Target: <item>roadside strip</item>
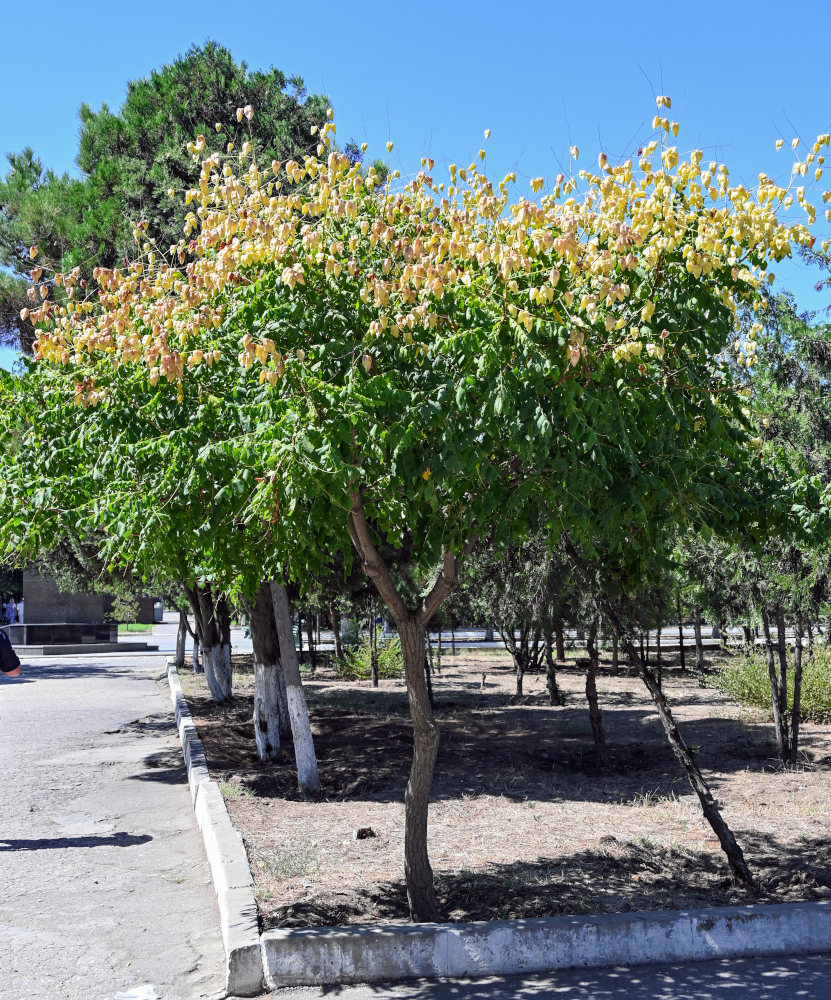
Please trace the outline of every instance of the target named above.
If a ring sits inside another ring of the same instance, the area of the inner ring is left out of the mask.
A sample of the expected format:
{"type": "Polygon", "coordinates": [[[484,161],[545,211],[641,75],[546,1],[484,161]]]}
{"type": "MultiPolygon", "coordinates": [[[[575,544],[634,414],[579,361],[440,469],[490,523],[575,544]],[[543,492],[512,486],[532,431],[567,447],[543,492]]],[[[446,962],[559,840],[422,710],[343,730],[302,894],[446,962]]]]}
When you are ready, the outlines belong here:
{"type": "Polygon", "coordinates": [[[222,920],[228,994],[253,997],[263,990],[293,986],[401,980],[411,978],[474,977],[551,971],[556,969],[679,962],[750,956],[831,953],[831,901],[701,909],[444,924],[384,925],[275,929],[259,934],[252,877],[240,835],[233,828],[217,784],[210,779],[203,748],[185,700],[173,661],[168,659],[168,679],[197,819],[204,840],[222,920]]]}

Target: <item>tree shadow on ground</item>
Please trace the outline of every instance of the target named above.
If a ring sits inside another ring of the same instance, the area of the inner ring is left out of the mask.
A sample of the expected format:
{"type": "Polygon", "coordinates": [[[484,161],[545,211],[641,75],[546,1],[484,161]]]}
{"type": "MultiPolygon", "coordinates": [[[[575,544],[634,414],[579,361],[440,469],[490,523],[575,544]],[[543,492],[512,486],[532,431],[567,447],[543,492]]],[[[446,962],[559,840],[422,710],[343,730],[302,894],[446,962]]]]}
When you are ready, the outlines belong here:
{"type": "MultiPolygon", "coordinates": [[[[546,1000],[554,996],[569,1000],[728,1000],[738,997],[753,997],[757,1000],[827,1000],[827,963],[810,956],[788,956],[784,957],[732,959],[710,962],[698,962],[599,969],[563,969],[540,974],[434,981],[407,981],[395,984],[394,993],[388,984],[368,984],[361,987],[361,996],[395,997],[399,1000],[546,1000]]],[[[355,988],[348,985],[335,984],[321,987],[318,994],[324,998],[353,997],[355,988]]]]}
{"type": "MultiPolygon", "coordinates": [[[[608,765],[599,770],[586,706],[551,707],[538,698],[506,707],[503,700],[499,711],[457,712],[446,702],[439,717],[441,739],[432,794],[434,800],[484,794],[539,801],[577,800],[605,802],[630,798],[647,789],[658,798],[689,793],[689,784],[669,745],[655,713],[643,699],[639,704],[604,701],[604,720],[607,735],[608,765]]],[[[399,692],[387,689],[349,690],[350,702],[335,705],[312,687],[309,692],[310,710],[324,798],[342,800],[401,801],[411,764],[412,732],[408,714],[389,711],[399,692]]],[[[262,797],[299,798],[290,740],[279,763],[262,763],[257,758],[254,741],[251,698],[240,698],[230,707],[215,706],[206,694],[188,694],[211,767],[215,772],[239,774],[249,793],[262,797]]],[[[768,772],[779,770],[770,726],[735,719],[708,716],[683,722],[682,730],[715,788],[721,776],[745,771],[768,772]]],[[[812,750],[806,740],[805,761],[810,767],[812,750]]]]}
{"type": "MultiPolygon", "coordinates": [[[[831,894],[831,837],[807,838],[786,844],[769,835],[741,832],[746,858],[759,884],[752,890],[734,883],[720,853],[660,846],[648,840],[624,841],[611,836],[603,838],[599,849],[508,864],[492,864],[478,871],[437,872],[435,882],[440,913],[451,922],[676,909],[681,898],[684,908],[739,905],[830,898],[831,894]]],[[[358,885],[315,895],[313,888],[304,902],[272,909],[264,920],[265,927],[324,926],[366,922],[408,922],[408,908],[404,879],[365,888],[358,885]]]]}
{"type": "Polygon", "coordinates": [[[51,849],[91,848],[112,846],[127,847],[143,844],[153,840],[152,836],[146,834],[136,835],[123,832],[118,832],[110,835],[95,835],[77,836],[36,839],[11,839],[0,836],[0,852],[7,851],[37,851],[51,849]]]}

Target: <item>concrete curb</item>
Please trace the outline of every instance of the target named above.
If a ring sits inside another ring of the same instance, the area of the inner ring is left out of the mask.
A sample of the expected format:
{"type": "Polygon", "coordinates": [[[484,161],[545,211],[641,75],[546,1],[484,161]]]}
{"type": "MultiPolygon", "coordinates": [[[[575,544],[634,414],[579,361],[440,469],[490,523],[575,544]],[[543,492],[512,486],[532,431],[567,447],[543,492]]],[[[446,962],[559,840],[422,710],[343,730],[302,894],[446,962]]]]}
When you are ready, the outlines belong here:
{"type": "Polygon", "coordinates": [[[256,904],[253,893],[253,881],[241,837],[232,824],[217,784],[210,779],[203,747],[183,694],[177,671],[172,659],[167,660],[167,672],[174,714],[184,756],[195,814],[204,842],[220,913],[221,929],[226,955],[226,993],[239,996],[258,996],[263,990],[263,966],[256,904]]]}
{"type": "Polygon", "coordinates": [[[732,957],[831,952],[831,901],[586,916],[448,924],[374,925],[269,930],[259,936],[252,878],[240,835],[233,828],[217,784],[210,779],[203,748],[185,700],[173,661],[168,659],[168,679],[197,819],[204,840],[219,904],[227,961],[227,993],[251,997],[262,991],[294,986],[389,981],[413,978],[470,977],[542,972],[568,968],[650,964],[732,957]]]}
{"type": "Polygon", "coordinates": [[[288,986],[417,978],[470,977],[540,972],[566,968],[648,964],[745,956],[822,953],[831,950],[831,902],[805,903],[671,911],[489,922],[270,930],[261,935],[266,986],[271,989],[288,986]]]}

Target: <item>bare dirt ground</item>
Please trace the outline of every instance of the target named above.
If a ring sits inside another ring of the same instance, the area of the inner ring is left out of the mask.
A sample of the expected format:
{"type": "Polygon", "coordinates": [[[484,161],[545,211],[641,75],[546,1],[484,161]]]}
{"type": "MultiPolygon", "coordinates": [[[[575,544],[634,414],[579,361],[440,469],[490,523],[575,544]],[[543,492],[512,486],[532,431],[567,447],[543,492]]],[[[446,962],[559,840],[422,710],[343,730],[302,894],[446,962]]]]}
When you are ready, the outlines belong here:
{"type": "MultiPolygon", "coordinates": [[[[585,671],[572,660],[558,671],[566,706],[550,707],[543,676],[525,676],[525,697],[516,699],[510,656],[497,650],[460,650],[455,658],[445,654],[434,687],[442,737],[430,811],[429,843],[441,913],[452,921],[709,906],[831,898],[831,779],[831,726],[803,725],[803,763],[795,770],[784,770],[776,759],[771,725],[675,667],[665,673],[665,689],[675,715],[760,883],[754,892],[733,885],[721,851],[669,746],[641,681],[604,669],[597,681],[609,753],[609,767],[598,770],[584,694],[585,671]]],[[[340,681],[323,668],[305,680],[323,787],[321,800],[305,800],[297,791],[290,740],[279,765],[260,763],[253,744],[251,658],[235,660],[235,705],[225,710],[212,705],[202,680],[186,672],[182,681],[215,779],[220,782],[232,820],[245,838],[263,928],[408,920],[403,874],[403,794],[411,757],[411,729],[403,681],[382,681],[380,687],[340,681]],[[370,827],[373,835],[355,840],[355,830],[370,827]]]]}

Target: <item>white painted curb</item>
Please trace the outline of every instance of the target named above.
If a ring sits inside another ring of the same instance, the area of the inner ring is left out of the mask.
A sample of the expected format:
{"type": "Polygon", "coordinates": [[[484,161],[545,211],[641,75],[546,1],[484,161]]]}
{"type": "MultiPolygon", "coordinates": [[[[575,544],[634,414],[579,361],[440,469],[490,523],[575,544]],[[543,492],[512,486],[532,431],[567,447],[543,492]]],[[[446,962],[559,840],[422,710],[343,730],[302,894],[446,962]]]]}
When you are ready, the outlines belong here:
{"type": "Polygon", "coordinates": [[[401,980],[410,978],[469,977],[541,972],[574,967],[596,967],[690,961],[730,957],[831,952],[831,901],[585,916],[444,924],[360,925],[341,927],[274,929],[259,935],[252,880],[242,841],[231,823],[217,784],[210,779],[204,752],[186,703],[173,661],[168,659],[168,677],[197,820],[204,839],[220,909],[227,960],[227,991],[238,996],[255,996],[265,986],[270,990],[294,986],[401,980]]]}
{"type": "Polygon", "coordinates": [[[393,925],[271,930],[262,935],[266,987],[271,989],[288,986],[420,978],[484,976],[553,971],[561,968],[649,964],[744,956],[821,953],[831,951],[831,902],[803,903],[588,916],[448,924],[393,925]]]}
{"type": "Polygon", "coordinates": [[[176,668],[172,659],[167,659],[167,670],[174,713],[184,756],[195,814],[204,842],[220,913],[221,929],[226,955],[226,993],[239,996],[258,996],[263,990],[263,968],[256,902],[253,893],[253,881],[241,837],[232,824],[217,784],[210,779],[203,748],[184,697],[176,668]]]}

